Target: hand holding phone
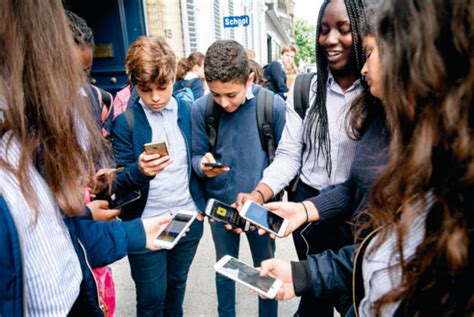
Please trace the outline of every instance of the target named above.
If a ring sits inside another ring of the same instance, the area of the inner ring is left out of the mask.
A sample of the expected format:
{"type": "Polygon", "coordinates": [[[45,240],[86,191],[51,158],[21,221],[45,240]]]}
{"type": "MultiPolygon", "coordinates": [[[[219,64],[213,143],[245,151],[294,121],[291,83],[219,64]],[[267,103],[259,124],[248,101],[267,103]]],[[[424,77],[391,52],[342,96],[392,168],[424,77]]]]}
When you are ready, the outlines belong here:
{"type": "Polygon", "coordinates": [[[218,168],[224,168],[229,167],[221,163],[215,162],[216,163],[212,162],[204,162],[203,165],[207,167],[218,168]]]}
{"type": "Polygon", "coordinates": [[[219,273],[227,277],[244,285],[270,299],[274,298],[278,291],[282,287],[283,282],[270,276],[261,276],[259,270],[235,258],[228,255],[227,254],[214,265],[214,269],[219,273]]]}
{"type": "Polygon", "coordinates": [[[230,169],[229,167],[217,162],[216,161],[212,153],[208,152],[202,157],[200,164],[201,171],[209,178],[217,176],[224,173],[228,172],[230,169]]]}
{"type": "Polygon", "coordinates": [[[167,145],[165,141],[156,141],[158,142],[153,142],[144,144],[144,150],[147,155],[158,154],[161,156],[159,157],[167,156],[169,155],[167,145]]]}
{"type": "Polygon", "coordinates": [[[124,193],[118,191],[111,194],[107,199],[109,203],[109,209],[119,209],[124,206],[141,198],[141,193],[138,189],[137,191],[132,191],[124,193]]]}
{"type": "Polygon", "coordinates": [[[153,156],[148,155],[144,152],[140,154],[138,161],[138,167],[141,173],[146,176],[154,176],[163,170],[172,163],[172,161],[169,156],[159,157],[157,158],[153,156]]]}
{"type": "Polygon", "coordinates": [[[279,237],[283,237],[285,233],[289,223],[287,219],[281,217],[265,208],[250,200],[247,200],[244,205],[240,211],[241,217],[247,220],[266,231],[274,234],[279,237]]]}
{"type": "Polygon", "coordinates": [[[215,199],[209,199],[205,210],[205,214],[213,219],[226,224],[229,224],[235,228],[239,228],[245,231],[249,231],[250,223],[241,217],[236,209],[215,199]]]}
{"type": "Polygon", "coordinates": [[[154,246],[164,249],[172,249],[178,242],[192,223],[197,216],[197,211],[178,211],[169,224],[165,228],[156,238],[153,243],[154,246]]]}

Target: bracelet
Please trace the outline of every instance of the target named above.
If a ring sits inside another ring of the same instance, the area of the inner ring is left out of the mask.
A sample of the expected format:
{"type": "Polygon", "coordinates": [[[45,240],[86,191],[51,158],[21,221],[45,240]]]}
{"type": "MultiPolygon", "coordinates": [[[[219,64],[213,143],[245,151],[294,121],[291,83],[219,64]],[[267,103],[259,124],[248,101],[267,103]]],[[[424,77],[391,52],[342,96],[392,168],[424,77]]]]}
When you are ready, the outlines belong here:
{"type": "Polygon", "coordinates": [[[300,202],[304,208],[306,216],[306,223],[310,222],[309,221],[309,217],[307,208],[304,204],[303,202],[300,202]]]}
{"type": "Polygon", "coordinates": [[[260,196],[262,200],[262,203],[265,203],[265,199],[263,193],[258,189],[253,190],[258,193],[260,196]]]}

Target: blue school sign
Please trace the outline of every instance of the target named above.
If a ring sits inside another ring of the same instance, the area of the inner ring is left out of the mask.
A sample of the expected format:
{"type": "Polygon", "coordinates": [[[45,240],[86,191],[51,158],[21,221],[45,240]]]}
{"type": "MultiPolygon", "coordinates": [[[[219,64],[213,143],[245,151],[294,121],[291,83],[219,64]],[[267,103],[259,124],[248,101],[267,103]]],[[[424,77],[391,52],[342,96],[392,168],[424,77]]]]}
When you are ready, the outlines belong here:
{"type": "Polygon", "coordinates": [[[223,18],[224,26],[224,28],[245,27],[249,26],[250,20],[248,15],[244,15],[242,16],[228,16],[223,18]]]}

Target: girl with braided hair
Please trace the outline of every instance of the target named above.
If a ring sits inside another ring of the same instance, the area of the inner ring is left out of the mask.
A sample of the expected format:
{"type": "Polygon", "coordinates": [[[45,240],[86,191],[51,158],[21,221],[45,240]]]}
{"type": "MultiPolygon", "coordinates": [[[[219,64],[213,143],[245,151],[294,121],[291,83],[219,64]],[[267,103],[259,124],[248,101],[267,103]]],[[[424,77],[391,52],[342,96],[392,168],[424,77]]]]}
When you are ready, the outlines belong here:
{"type": "MultiPolygon", "coordinates": [[[[277,149],[275,160],[264,172],[263,177],[253,192],[246,194],[239,194],[236,200],[238,208],[248,199],[264,204],[291,183],[297,177],[297,185],[289,190],[288,201],[304,202],[305,206],[301,204],[290,204],[291,209],[298,207],[295,212],[305,214],[304,208],[315,208],[312,202],[304,200],[318,195],[323,188],[343,182],[348,179],[356,148],[360,136],[354,136],[345,129],[346,116],[354,99],[367,89],[361,82],[361,70],[365,60],[362,44],[361,29],[366,20],[365,0],[326,0],[321,7],[318,20],[316,36],[317,73],[312,79],[309,87],[307,111],[303,118],[297,113],[295,96],[303,91],[295,91],[296,83],[290,91],[287,100],[286,125],[277,149]]],[[[350,227],[344,221],[350,218],[350,213],[334,213],[325,209],[320,212],[320,224],[309,230],[304,230],[307,226],[293,228],[293,238],[299,260],[306,259],[307,254],[317,253],[327,249],[337,250],[342,246],[353,243],[353,239],[350,227]]],[[[312,316],[316,306],[319,316],[333,316],[333,307],[327,303],[317,302],[310,296],[303,296],[298,312],[299,316],[312,316]]],[[[284,209],[286,203],[276,203],[275,209],[284,209]]]]}

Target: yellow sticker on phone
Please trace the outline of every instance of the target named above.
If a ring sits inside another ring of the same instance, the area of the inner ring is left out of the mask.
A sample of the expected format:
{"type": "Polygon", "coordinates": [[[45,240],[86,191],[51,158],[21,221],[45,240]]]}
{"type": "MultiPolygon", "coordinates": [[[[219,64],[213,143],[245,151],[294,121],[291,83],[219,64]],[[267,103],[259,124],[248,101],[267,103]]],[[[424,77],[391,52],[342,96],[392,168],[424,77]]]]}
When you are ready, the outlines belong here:
{"type": "Polygon", "coordinates": [[[220,216],[225,217],[227,213],[227,210],[226,209],[222,207],[218,207],[216,211],[216,214],[220,216]]]}

